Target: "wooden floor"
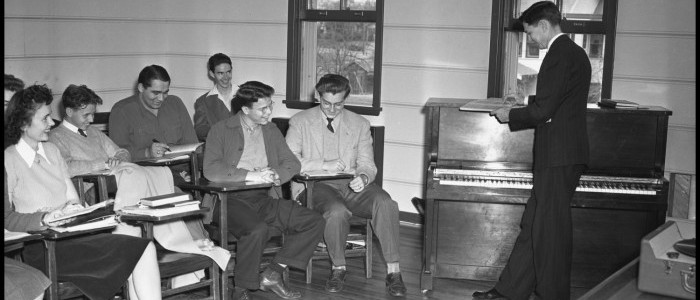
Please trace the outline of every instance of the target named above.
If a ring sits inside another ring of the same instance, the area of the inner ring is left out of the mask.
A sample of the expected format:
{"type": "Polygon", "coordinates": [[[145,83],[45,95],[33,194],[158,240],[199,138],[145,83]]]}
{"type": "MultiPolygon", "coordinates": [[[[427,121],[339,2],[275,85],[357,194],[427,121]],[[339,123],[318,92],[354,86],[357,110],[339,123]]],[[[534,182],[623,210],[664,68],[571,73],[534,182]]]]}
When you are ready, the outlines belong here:
{"type": "MultiPolygon", "coordinates": [[[[425,294],[421,293],[419,276],[421,269],[422,232],[420,227],[402,224],[400,229],[401,241],[401,257],[400,266],[403,278],[408,290],[406,297],[393,297],[386,294],[384,279],[386,275],[386,266],[379,249],[375,247],[373,262],[373,278],[367,279],[364,275],[364,263],[362,258],[351,258],[347,260],[348,273],[344,290],[338,293],[329,293],[324,290],[325,282],[330,272],[330,265],[328,260],[315,261],[312,282],[307,285],[303,271],[292,269],[290,273],[290,282],[293,288],[302,292],[302,299],[310,300],[333,299],[438,299],[443,300],[462,299],[471,299],[471,295],[474,291],[488,289],[493,286],[495,282],[434,278],[434,289],[425,294]]],[[[269,292],[255,291],[250,294],[252,299],[282,299],[269,292]]],[[[571,299],[577,299],[589,289],[572,288],[571,299]]],[[[168,300],[183,299],[196,299],[200,297],[195,293],[185,296],[179,296],[167,298],[168,300]]],[[[378,241],[373,244],[378,246],[378,241]]]]}

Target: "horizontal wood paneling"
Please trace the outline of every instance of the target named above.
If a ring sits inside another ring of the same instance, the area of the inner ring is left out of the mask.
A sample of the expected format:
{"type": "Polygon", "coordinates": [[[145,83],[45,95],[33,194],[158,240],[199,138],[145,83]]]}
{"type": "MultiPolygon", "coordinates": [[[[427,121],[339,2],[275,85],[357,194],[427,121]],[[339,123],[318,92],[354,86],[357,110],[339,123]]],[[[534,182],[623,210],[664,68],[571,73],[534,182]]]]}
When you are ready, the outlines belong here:
{"type": "Polygon", "coordinates": [[[94,17],[117,18],[135,18],[199,20],[281,20],[286,22],[287,16],[287,0],[266,0],[263,6],[257,1],[208,0],[204,2],[187,0],[151,0],[147,1],[137,0],[65,0],[57,1],[35,0],[5,0],[5,15],[31,15],[77,17],[89,16],[94,17]]]}
{"type": "Polygon", "coordinates": [[[695,38],[663,38],[640,36],[617,35],[616,39],[616,53],[614,70],[616,74],[631,76],[637,75],[661,79],[687,81],[694,82],[696,77],[696,68],[687,66],[694,66],[696,61],[695,56],[696,51],[695,38]]]}
{"type": "Polygon", "coordinates": [[[619,0],[618,5],[618,13],[617,32],[633,31],[650,32],[671,32],[692,34],[694,36],[696,32],[696,0],[675,0],[671,1],[663,0],[619,0]]]}
{"type": "Polygon", "coordinates": [[[391,102],[424,103],[431,97],[444,97],[481,98],[486,97],[487,75],[487,71],[479,71],[451,69],[433,69],[405,66],[384,66],[383,71],[382,94],[384,99],[391,102]]]}
{"type": "Polygon", "coordinates": [[[409,24],[435,26],[450,26],[485,27],[488,31],[490,27],[491,7],[491,1],[475,0],[388,0],[385,4],[385,26],[394,26],[398,24],[409,24]]]}
{"type": "Polygon", "coordinates": [[[423,106],[401,106],[385,103],[384,106],[385,119],[386,123],[392,125],[386,127],[386,132],[387,140],[413,145],[418,145],[423,146],[425,142],[425,128],[426,118],[423,106]]]}
{"type": "Polygon", "coordinates": [[[265,47],[261,45],[277,43],[286,43],[286,24],[260,25],[181,23],[159,23],[146,20],[141,22],[116,22],[95,20],[83,21],[17,20],[11,20],[4,23],[11,28],[24,27],[27,32],[38,32],[49,33],[48,36],[27,35],[23,38],[16,38],[16,42],[23,42],[23,47],[6,47],[6,56],[38,56],[85,55],[96,54],[105,55],[112,54],[117,55],[145,53],[178,52],[208,54],[213,50],[233,55],[251,55],[286,59],[286,47],[265,47]],[[241,47],[241,44],[249,44],[254,46],[241,47]],[[227,38],[222,38],[223,33],[227,38]]]}
{"type": "Polygon", "coordinates": [[[489,30],[481,30],[473,32],[465,32],[453,29],[443,30],[436,30],[421,28],[385,28],[385,51],[392,54],[383,59],[385,64],[415,64],[421,66],[447,66],[451,67],[488,70],[488,47],[483,46],[489,44],[489,30]],[[443,47],[448,44],[452,47],[443,47]]]}

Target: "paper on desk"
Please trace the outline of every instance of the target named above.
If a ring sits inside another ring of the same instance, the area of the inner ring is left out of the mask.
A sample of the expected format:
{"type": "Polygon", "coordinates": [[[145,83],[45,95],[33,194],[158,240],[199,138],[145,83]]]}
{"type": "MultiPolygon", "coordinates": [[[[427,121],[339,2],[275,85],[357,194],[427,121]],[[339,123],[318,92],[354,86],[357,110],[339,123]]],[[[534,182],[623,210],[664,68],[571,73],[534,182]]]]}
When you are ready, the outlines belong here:
{"type": "Polygon", "coordinates": [[[114,203],[114,199],[109,199],[111,200],[104,201],[88,207],[81,209],[75,211],[61,216],[56,218],[50,218],[45,222],[49,223],[74,217],[86,214],[94,211],[98,209],[103,208],[107,206],[107,204],[114,203]]]}
{"type": "Polygon", "coordinates": [[[9,241],[19,239],[28,236],[30,236],[30,234],[25,232],[15,232],[5,229],[4,234],[4,241],[9,241]]]}
{"type": "Polygon", "coordinates": [[[96,221],[89,222],[73,226],[65,227],[51,227],[52,230],[59,232],[69,232],[80,231],[84,230],[102,228],[115,226],[119,223],[116,220],[115,215],[111,215],[103,219],[96,221]]]}

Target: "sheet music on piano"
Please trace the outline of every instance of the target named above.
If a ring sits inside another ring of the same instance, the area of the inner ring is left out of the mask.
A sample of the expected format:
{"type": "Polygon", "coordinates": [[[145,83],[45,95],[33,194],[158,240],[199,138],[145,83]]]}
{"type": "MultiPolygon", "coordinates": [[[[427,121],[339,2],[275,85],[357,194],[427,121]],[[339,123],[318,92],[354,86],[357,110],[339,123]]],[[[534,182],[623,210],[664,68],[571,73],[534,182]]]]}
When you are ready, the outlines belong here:
{"type": "Polygon", "coordinates": [[[504,107],[504,100],[500,98],[489,98],[485,99],[476,99],[469,102],[463,105],[458,109],[461,111],[484,112],[490,112],[499,108],[504,107]]]}

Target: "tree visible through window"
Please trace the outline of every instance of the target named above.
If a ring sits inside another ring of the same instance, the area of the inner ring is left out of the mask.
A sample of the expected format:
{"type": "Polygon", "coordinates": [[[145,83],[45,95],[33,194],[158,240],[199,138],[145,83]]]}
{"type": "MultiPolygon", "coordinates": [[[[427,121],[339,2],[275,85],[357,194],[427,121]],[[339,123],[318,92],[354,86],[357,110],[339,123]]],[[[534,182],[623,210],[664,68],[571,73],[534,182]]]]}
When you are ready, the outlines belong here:
{"type": "Polygon", "coordinates": [[[380,110],[381,49],[382,19],[383,0],[290,0],[287,84],[287,98],[284,102],[291,108],[309,108],[316,100],[314,85],[321,76],[330,73],[341,74],[349,79],[352,90],[346,104],[347,108],[360,113],[378,115],[380,110]]]}
{"type": "MultiPolygon", "coordinates": [[[[512,26],[518,17],[537,0],[493,0],[494,19],[492,23],[491,50],[492,56],[490,60],[488,97],[501,97],[506,94],[516,93],[523,97],[535,94],[538,71],[548,49],[540,50],[535,43],[522,32],[514,31],[512,26]]],[[[603,98],[609,98],[611,89],[617,0],[556,0],[555,2],[561,10],[563,19],[561,24],[562,30],[573,41],[583,48],[589,56],[592,68],[591,83],[588,102],[594,103],[603,98]]]]}

